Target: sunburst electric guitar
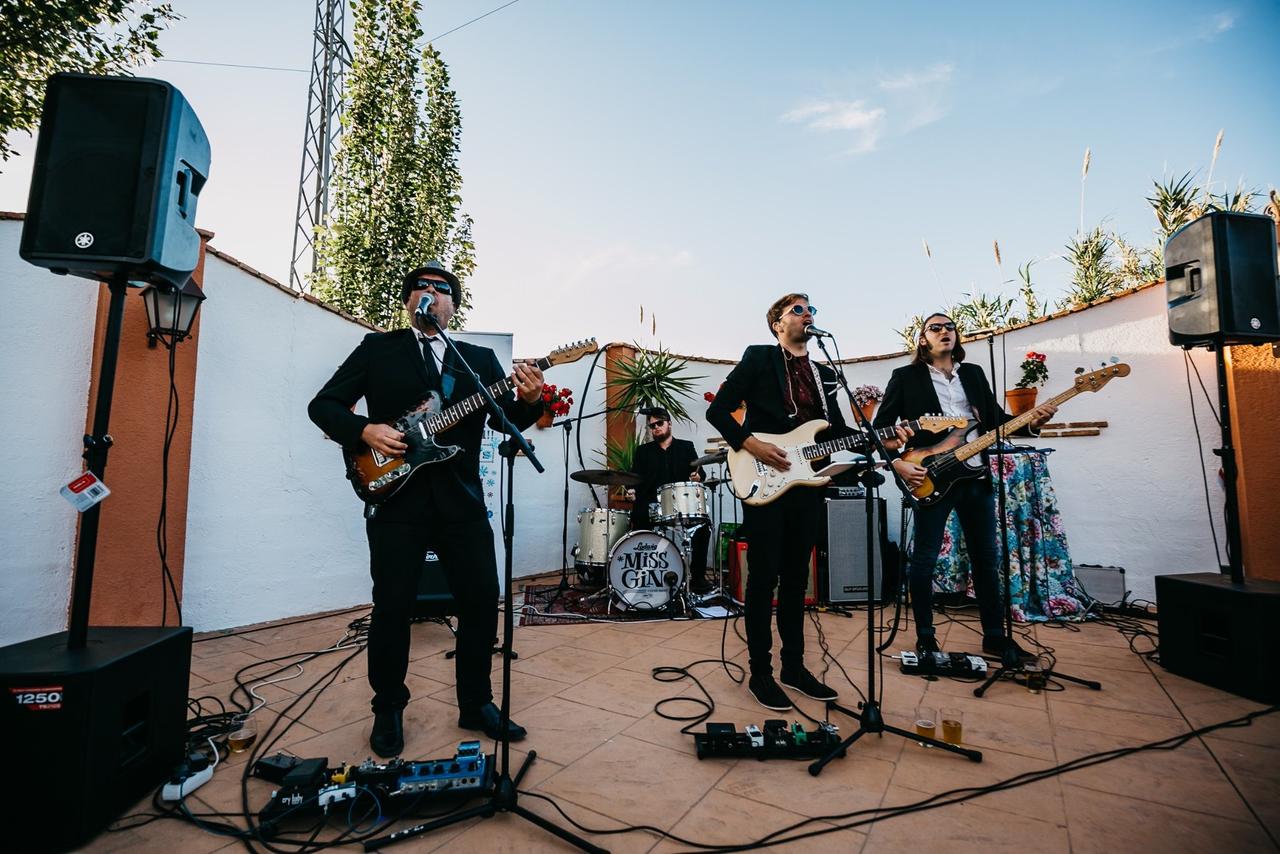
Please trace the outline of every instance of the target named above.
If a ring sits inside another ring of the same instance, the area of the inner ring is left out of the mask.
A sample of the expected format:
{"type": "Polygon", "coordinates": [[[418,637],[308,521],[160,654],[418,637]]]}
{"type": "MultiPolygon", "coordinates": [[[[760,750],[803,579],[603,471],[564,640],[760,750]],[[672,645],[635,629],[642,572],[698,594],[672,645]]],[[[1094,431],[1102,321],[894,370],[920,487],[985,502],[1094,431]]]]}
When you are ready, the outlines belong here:
{"type": "MultiPolygon", "coordinates": [[[[816,473],[812,464],[842,450],[862,450],[870,444],[869,436],[859,433],[820,443],[815,442],[816,434],[830,426],[826,420],[814,419],[784,434],[755,433],[755,438],[782,447],[792,466],[785,472],[761,462],[745,450],[729,450],[727,461],[734,494],[746,504],[754,506],[767,504],[795,486],[825,486],[832,477],[816,473]]],[[[944,429],[964,427],[968,420],[959,417],[925,416],[903,424],[915,431],[940,432],[944,429]]],[[[875,431],[883,441],[895,438],[894,426],[875,431]]]]}
{"type": "MultiPolygon", "coordinates": [[[[996,430],[978,436],[978,425],[970,422],[952,431],[939,442],[929,447],[909,449],[901,454],[901,458],[929,470],[923,482],[911,492],[921,505],[928,506],[939,501],[956,481],[981,476],[990,471],[981,453],[995,442],[996,430]]],[[[1059,405],[1083,392],[1097,392],[1113,378],[1127,376],[1130,372],[1130,365],[1119,363],[1077,376],[1072,387],[1045,402],[1059,405]]],[[[1012,419],[1001,426],[1000,433],[1006,436],[1028,424],[1035,417],[1033,410],[1012,419]]]]}
{"type": "MultiPolygon", "coordinates": [[[[457,445],[438,445],[436,438],[468,416],[486,409],[483,396],[478,392],[442,410],[441,396],[433,390],[426,401],[390,424],[403,434],[403,440],[408,447],[403,456],[395,457],[383,454],[362,443],[355,449],[342,449],[348,477],[358,496],[369,505],[379,505],[397,493],[421,466],[442,462],[454,456],[461,450],[457,445]]],[[[574,362],[599,349],[593,338],[557,349],[544,358],[531,362],[544,371],[553,366],[574,362]]],[[[487,387],[495,399],[515,387],[510,376],[487,387]]]]}

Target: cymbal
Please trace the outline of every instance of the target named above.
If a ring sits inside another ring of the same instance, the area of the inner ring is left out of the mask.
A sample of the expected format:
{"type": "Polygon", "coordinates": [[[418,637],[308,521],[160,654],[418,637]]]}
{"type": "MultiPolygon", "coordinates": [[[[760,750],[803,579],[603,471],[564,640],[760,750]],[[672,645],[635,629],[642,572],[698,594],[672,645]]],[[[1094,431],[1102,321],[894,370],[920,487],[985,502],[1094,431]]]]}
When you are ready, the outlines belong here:
{"type": "Polygon", "coordinates": [[[637,475],[627,472],[605,469],[585,469],[570,473],[570,479],[591,485],[606,486],[620,486],[629,487],[641,484],[641,478],[637,475]]]}
{"type": "Polygon", "coordinates": [[[691,468],[696,468],[708,465],[717,464],[723,462],[727,459],[727,450],[722,450],[700,457],[691,463],[691,468]]]}
{"type": "Polygon", "coordinates": [[[703,481],[703,485],[710,487],[714,487],[724,483],[730,482],[730,478],[708,478],[703,481]]]}

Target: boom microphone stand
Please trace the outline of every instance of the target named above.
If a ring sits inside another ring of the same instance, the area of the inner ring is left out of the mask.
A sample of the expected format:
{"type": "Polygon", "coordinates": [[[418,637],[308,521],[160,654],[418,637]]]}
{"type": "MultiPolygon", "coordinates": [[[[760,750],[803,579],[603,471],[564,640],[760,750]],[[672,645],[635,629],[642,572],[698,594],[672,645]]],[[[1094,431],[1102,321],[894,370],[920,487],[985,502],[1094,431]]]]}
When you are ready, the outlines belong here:
{"type": "Polygon", "coordinates": [[[518,802],[518,785],[538,754],[531,749],[513,780],[509,773],[509,733],[513,623],[513,547],[515,518],[513,501],[515,455],[522,450],[538,472],[545,471],[528,442],[509,420],[488,389],[440,326],[434,315],[424,311],[419,315],[425,315],[457,360],[474,381],[490,413],[509,437],[502,455],[506,461],[508,487],[504,509],[504,613],[502,699],[499,727],[501,751],[493,790],[486,803],[364,843],[364,850],[371,851],[400,840],[466,821],[474,817],[491,818],[499,812],[509,812],[525,819],[584,851],[608,854],[605,850],[521,806],[518,802]]]}
{"type": "MultiPolygon", "coordinates": [[[[873,465],[874,456],[877,452],[886,463],[891,462],[887,451],[866,417],[856,405],[852,407],[858,427],[869,438],[872,448],[863,476],[866,493],[866,525],[867,629],[868,680],[865,701],[857,712],[828,700],[827,708],[837,710],[859,722],[858,728],[824,756],[807,766],[809,773],[816,777],[831,760],[846,753],[848,747],[864,735],[888,733],[962,755],[975,762],[982,762],[982,753],[901,729],[885,723],[880,705],[876,698],[876,651],[875,628],[878,623],[877,617],[874,538],[880,533],[873,514],[877,501],[877,480],[873,465]]],[[[834,371],[849,400],[853,402],[853,395],[846,378],[827,350],[821,334],[813,334],[829,365],[834,371]]],[[[898,472],[889,463],[888,467],[904,496],[911,495],[898,472]]]]}
{"type": "MultiPolygon", "coordinates": [[[[987,331],[986,335],[989,351],[990,379],[993,401],[993,410],[990,414],[996,435],[994,444],[998,475],[997,480],[1001,562],[1002,590],[1004,609],[1004,630],[1006,639],[1013,640],[1012,617],[1011,565],[1006,507],[1007,495],[1004,462],[1004,424],[995,412],[1001,405],[1002,395],[997,397],[994,351],[994,331],[987,331]]],[[[1002,652],[1000,664],[974,692],[974,696],[981,698],[992,684],[1003,678],[1014,679],[1018,674],[1027,675],[1026,664],[1011,647],[1002,652]]],[[[1052,668],[1040,671],[1046,679],[1054,678],[1072,682],[1097,690],[1101,690],[1101,683],[1060,673],[1052,668]]],[[[1002,380],[1001,387],[1003,392],[1005,384],[1002,380]]]]}

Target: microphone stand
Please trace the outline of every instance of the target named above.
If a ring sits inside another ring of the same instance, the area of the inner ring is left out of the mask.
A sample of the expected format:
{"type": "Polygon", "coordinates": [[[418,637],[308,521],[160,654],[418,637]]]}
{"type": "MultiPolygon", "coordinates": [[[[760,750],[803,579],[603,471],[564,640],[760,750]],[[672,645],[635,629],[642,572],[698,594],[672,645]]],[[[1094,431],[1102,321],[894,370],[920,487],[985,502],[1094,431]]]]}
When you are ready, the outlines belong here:
{"type": "MultiPolygon", "coordinates": [[[[859,726],[853,733],[825,755],[808,766],[809,773],[816,777],[833,758],[845,755],[847,748],[864,735],[888,733],[965,756],[975,762],[982,762],[982,753],[901,729],[885,723],[879,702],[876,698],[876,649],[875,628],[877,624],[876,582],[874,541],[879,532],[874,513],[877,500],[877,487],[874,469],[874,456],[877,452],[885,462],[904,496],[909,496],[910,492],[901,476],[893,467],[886,448],[859,407],[851,406],[857,426],[868,438],[872,447],[863,474],[863,482],[866,488],[866,549],[865,554],[867,585],[867,626],[866,630],[868,674],[866,699],[856,712],[830,700],[826,708],[836,710],[858,721],[859,726]]],[[[828,351],[821,335],[814,337],[852,405],[853,395],[845,376],[828,351]]]]}
{"type": "MultiPolygon", "coordinates": [[[[1008,540],[1007,495],[1004,461],[1006,452],[1004,448],[1004,425],[996,413],[1003,395],[997,397],[995,385],[994,331],[986,331],[989,352],[990,378],[994,408],[990,414],[996,436],[994,444],[998,475],[997,479],[1001,566],[1002,597],[1004,606],[1004,628],[1006,640],[1013,640],[1012,615],[1011,560],[1008,540]]],[[[1002,652],[999,665],[973,693],[978,698],[983,697],[988,688],[1003,677],[1014,679],[1017,674],[1027,675],[1026,665],[1011,647],[1002,652]]],[[[1101,683],[1060,673],[1051,668],[1039,671],[1045,680],[1055,678],[1080,684],[1095,690],[1101,690],[1101,683]]],[[[1005,384],[1002,380],[1001,389],[1003,394],[1005,384]]]]}
{"type": "Polygon", "coordinates": [[[420,311],[437,331],[457,360],[474,381],[488,411],[508,436],[504,456],[509,487],[504,508],[504,613],[502,699],[499,727],[500,761],[496,770],[493,791],[485,803],[364,843],[364,850],[370,851],[401,840],[469,820],[474,817],[491,818],[499,812],[508,812],[521,817],[584,851],[607,854],[606,849],[601,848],[523,807],[518,802],[518,786],[537,754],[531,749],[513,780],[509,773],[509,734],[513,624],[512,568],[515,515],[513,500],[515,455],[522,450],[538,472],[544,471],[530,444],[509,420],[503,410],[432,314],[420,311]]]}

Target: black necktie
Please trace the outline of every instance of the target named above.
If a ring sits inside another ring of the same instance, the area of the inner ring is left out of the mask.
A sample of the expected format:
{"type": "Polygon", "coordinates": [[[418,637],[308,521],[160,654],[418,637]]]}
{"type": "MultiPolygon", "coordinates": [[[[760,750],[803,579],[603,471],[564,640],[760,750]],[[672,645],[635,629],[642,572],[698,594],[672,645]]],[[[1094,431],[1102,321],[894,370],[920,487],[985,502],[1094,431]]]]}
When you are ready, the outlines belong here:
{"type": "Polygon", "coordinates": [[[436,357],[429,338],[424,338],[421,339],[424,359],[426,364],[426,369],[428,381],[428,389],[433,390],[441,390],[441,376],[439,370],[436,365],[436,357]]]}

